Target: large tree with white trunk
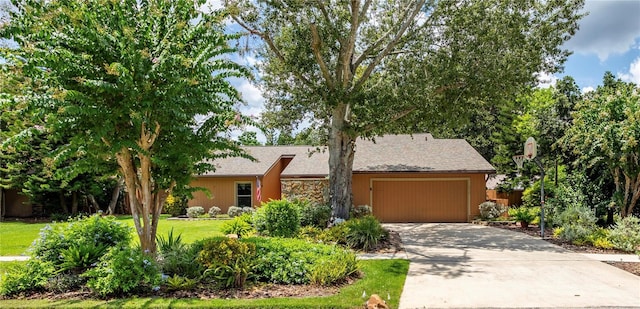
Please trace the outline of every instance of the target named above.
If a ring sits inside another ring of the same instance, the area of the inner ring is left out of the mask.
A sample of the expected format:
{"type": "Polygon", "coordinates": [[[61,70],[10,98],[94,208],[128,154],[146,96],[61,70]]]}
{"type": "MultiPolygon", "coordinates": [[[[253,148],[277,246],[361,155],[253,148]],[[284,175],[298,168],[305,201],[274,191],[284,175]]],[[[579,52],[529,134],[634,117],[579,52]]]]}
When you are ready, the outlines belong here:
{"type": "Polygon", "coordinates": [[[226,5],[234,20],[252,38],[258,38],[262,44],[259,52],[268,113],[282,115],[278,119],[291,126],[309,122],[326,129],[329,152],[330,182],[330,197],[335,217],[348,218],[352,199],[352,168],[357,137],[371,138],[381,134],[422,131],[437,123],[453,124],[466,121],[469,110],[507,100],[536,83],[536,74],[557,72],[569,53],[560,46],[576,32],[582,0],[566,1],[542,1],[483,0],[479,1],[423,0],[419,1],[347,0],[332,1],[310,0],[226,0],[226,5]]]}
{"type": "Polygon", "coordinates": [[[31,90],[30,95],[19,98],[43,120],[50,135],[71,136],[53,153],[57,156],[72,157],[90,153],[94,158],[117,163],[127,191],[132,214],[142,249],[152,253],[156,251],[155,239],[159,217],[166,198],[174,189],[188,184],[193,175],[213,168],[207,159],[242,154],[237,144],[223,137],[227,131],[241,120],[233,109],[240,97],[226,78],[246,76],[247,70],[228,60],[227,54],[234,51],[226,43],[231,37],[224,33],[224,15],[203,13],[198,9],[206,1],[168,0],[16,1],[11,9],[10,21],[0,29],[0,38],[11,38],[18,44],[17,48],[0,48],[0,57],[9,60],[1,64],[5,70],[39,85],[31,90]]]}

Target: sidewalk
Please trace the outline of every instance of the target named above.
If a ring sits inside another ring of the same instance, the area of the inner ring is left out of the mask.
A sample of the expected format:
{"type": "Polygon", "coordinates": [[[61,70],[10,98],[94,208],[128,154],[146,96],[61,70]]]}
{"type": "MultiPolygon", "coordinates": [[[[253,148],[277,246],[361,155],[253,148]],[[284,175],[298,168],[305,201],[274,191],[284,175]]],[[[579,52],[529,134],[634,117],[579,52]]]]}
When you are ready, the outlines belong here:
{"type": "Polygon", "coordinates": [[[20,261],[25,261],[29,259],[29,256],[0,256],[0,262],[20,261]]]}

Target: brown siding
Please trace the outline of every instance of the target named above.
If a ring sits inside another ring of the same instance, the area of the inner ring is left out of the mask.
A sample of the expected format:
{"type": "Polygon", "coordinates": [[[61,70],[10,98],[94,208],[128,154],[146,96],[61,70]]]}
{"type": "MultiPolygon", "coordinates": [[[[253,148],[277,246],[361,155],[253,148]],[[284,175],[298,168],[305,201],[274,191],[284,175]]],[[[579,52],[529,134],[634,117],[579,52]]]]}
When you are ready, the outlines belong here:
{"type": "Polygon", "coordinates": [[[283,170],[288,164],[291,160],[291,158],[279,158],[276,162],[267,172],[264,176],[261,181],[262,182],[261,201],[257,202],[267,201],[271,199],[280,199],[281,195],[281,188],[280,175],[283,170]]]}
{"type": "Polygon", "coordinates": [[[33,211],[32,206],[29,202],[28,198],[20,193],[16,190],[12,189],[4,190],[4,194],[5,210],[4,208],[5,213],[3,215],[7,217],[29,217],[33,215],[33,211]]]}
{"type": "Polygon", "coordinates": [[[256,182],[254,177],[223,178],[219,177],[199,177],[190,184],[193,187],[200,187],[207,188],[210,192],[211,196],[207,197],[207,193],[200,191],[194,192],[193,197],[188,203],[189,206],[200,206],[204,207],[206,212],[212,206],[220,207],[223,213],[227,213],[229,207],[236,205],[236,191],[235,184],[238,182],[251,182],[253,199],[252,206],[256,206],[258,204],[255,200],[255,188],[256,182]]]}
{"type": "MultiPolygon", "coordinates": [[[[452,205],[460,202],[460,199],[464,198],[466,203],[467,196],[460,196],[461,194],[466,195],[466,183],[469,183],[468,195],[469,195],[468,207],[469,215],[466,219],[467,223],[479,215],[478,205],[484,201],[486,196],[484,174],[424,174],[418,173],[406,174],[399,173],[395,174],[354,174],[353,179],[353,189],[354,205],[371,205],[375,211],[375,206],[372,202],[373,195],[371,189],[371,180],[385,178],[413,178],[440,179],[465,179],[465,193],[460,193],[462,182],[449,180],[441,181],[443,186],[428,186],[414,189],[419,190],[434,190],[438,191],[438,195],[450,200],[452,205]]],[[[400,194],[388,195],[384,198],[390,201],[395,199],[400,203],[408,203],[411,201],[402,201],[409,197],[404,197],[400,194]]],[[[400,184],[407,184],[413,182],[400,182],[400,184]]],[[[456,216],[454,211],[452,217],[456,216]]],[[[416,187],[421,185],[414,184],[416,187]]],[[[457,221],[466,221],[457,219],[457,221]]]]}

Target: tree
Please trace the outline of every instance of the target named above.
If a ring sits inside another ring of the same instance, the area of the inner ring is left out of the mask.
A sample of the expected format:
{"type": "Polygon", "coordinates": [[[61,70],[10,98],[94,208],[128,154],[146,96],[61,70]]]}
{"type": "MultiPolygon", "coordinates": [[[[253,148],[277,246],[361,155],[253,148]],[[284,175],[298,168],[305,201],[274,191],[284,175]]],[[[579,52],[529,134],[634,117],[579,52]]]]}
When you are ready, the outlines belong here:
{"type": "Polygon", "coordinates": [[[633,83],[626,83],[616,78],[608,71],[603,77],[603,85],[598,87],[595,92],[588,93],[585,99],[579,103],[574,114],[573,125],[568,131],[565,137],[565,144],[573,145],[574,154],[578,156],[576,163],[588,168],[600,164],[605,166],[613,178],[615,186],[615,192],[613,198],[613,203],[618,209],[622,217],[632,214],[640,196],[640,87],[633,83]]]}
{"type": "Polygon", "coordinates": [[[223,32],[223,15],[219,13],[207,14],[198,11],[205,1],[148,1],[130,0],[118,1],[93,0],[89,1],[14,1],[10,23],[0,31],[0,38],[14,38],[20,48],[0,50],[4,59],[25,59],[24,66],[9,62],[14,74],[34,79],[47,87],[34,89],[37,95],[27,101],[28,107],[42,112],[51,134],[72,136],[55,154],[94,154],[93,158],[117,162],[119,173],[124,179],[135,226],[143,250],[152,253],[156,251],[155,239],[158,221],[165,200],[174,188],[188,185],[192,175],[214,168],[211,160],[229,155],[244,155],[237,144],[221,135],[242,120],[233,108],[240,96],[228,82],[227,77],[247,77],[248,71],[227,59],[226,55],[233,51],[227,43],[231,37],[223,32]]]}
{"type": "Polygon", "coordinates": [[[264,58],[263,79],[268,108],[289,115],[282,118],[294,125],[307,121],[328,127],[330,198],[335,217],[348,219],[352,198],[352,168],[357,137],[371,138],[386,133],[413,133],[424,129],[432,122],[444,119],[447,124],[465,123],[472,102],[478,110],[499,101],[512,99],[519,91],[536,83],[535,72],[556,72],[569,53],[559,48],[575,31],[582,1],[512,1],[502,0],[480,1],[378,1],[374,0],[328,1],[274,1],[226,0],[226,4],[235,21],[252,36],[264,43],[259,55],[264,58]]]}

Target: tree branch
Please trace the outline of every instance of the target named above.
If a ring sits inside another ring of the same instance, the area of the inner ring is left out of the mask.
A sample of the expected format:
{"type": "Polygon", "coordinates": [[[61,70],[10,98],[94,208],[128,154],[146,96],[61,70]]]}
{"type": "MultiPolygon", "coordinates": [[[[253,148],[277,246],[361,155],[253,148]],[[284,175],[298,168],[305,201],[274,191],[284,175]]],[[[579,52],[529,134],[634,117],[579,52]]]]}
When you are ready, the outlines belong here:
{"type": "Polygon", "coordinates": [[[334,83],[327,66],[322,57],[321,50],[321,39],[318,32],[317,27],[314,23],[311,23],[310,26],[312,37],[311,47],[314,55],[319,66],[323,76],[327,83],[329,90],[334,90],[334,83]]]}

